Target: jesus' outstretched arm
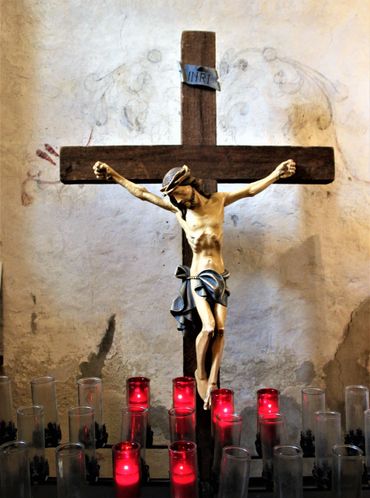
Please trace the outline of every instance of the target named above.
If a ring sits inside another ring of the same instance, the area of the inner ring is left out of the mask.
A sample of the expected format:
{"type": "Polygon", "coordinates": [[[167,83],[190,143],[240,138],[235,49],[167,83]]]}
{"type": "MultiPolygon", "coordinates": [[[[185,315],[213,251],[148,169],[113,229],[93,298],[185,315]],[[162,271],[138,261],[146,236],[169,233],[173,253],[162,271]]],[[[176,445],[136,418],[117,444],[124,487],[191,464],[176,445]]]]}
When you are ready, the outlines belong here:
{"type": "Polygon", "coordinates": [[[159,207],[175,213],[177,210],[171,203],[149,191],[145,186],[134,183],[122,176],[107,164],[99,161],[94,164],[93,169],[96,177],[100,180],[112,180],[126,189],[131,194],[139,199],[147,201],[159,207]]]}

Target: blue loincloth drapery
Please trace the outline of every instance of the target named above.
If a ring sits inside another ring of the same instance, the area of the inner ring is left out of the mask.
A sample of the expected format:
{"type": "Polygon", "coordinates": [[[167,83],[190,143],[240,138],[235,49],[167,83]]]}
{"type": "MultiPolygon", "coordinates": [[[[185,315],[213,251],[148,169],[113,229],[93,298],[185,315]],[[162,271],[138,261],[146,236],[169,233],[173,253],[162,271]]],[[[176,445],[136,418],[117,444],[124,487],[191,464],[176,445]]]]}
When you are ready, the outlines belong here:
{"type": "Polygon", "coordinates": [[[230,292],[227,286],[226,280],[229,276],[229,272],[225,270],[222,274],[210,269],[203,270],[196,276],[190,276],[190,270],[188,266],[180,265],[176,268],[175,276],[183,281],[179,291],[179,295],[174,299],[170,310],[171,314],[177,319],[177,330],[184,332],[186,328],[187,321],[193,324],[197,321],[199,322],[199,318],[191,288],[191,279],[198,280],[195,289],[196,293],[205,298],[213,309],[215,302],[227,307],[228,296],[230,292]]]}

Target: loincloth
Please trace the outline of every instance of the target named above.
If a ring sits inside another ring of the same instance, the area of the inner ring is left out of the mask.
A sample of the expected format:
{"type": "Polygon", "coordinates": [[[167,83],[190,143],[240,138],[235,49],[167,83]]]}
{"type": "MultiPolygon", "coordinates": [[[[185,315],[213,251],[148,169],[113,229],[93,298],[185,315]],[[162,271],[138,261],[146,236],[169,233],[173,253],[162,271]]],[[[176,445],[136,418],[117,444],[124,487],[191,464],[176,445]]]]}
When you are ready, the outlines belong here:
{"type": "Polygon", "coordinates": [[[178,323],[176,328],[183,332],[186,328],[186,322],[195,323],[199,318],[194,299],[191,287],[191,280],[197,280],[194,290],[197,294],[206,299],[212,309],[216,303],[226,307],[230,293],[226,281],[229,276],[229,272],[225,270],[222,274],[210,269],[203,270],[197,276],[191,276],[189,267],[184,265],[179,265],[176,270],[175,276],[183,281],[179,291],[179,295],[174,299],[170,310],[171,314],[175,317],[178,323]]]}

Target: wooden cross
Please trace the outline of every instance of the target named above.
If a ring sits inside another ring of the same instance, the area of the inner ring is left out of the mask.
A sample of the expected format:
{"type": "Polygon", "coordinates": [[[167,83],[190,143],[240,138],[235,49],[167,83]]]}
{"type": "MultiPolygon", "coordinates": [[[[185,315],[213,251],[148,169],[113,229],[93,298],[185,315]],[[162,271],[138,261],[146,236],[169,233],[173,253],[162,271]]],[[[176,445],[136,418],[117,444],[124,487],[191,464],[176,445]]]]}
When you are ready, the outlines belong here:
{"type": "MultiPolygon", "coordinates": [[[[109,183],[96,179],[92,169],[93,164],[98,160],[107,163],[126,178],[138,183],[161,183],[164,175],[171,168],[188,164],[194,176],[207,180],[207,186],[210,191],[217,191],[217,182],[232,183],[248,183],[266,176],[282,161],[292,158],[297,163],[297,173],[288,179],[282,179],[277,183],[302,184],[329,184],[334,178],[334,156],[333,149],[329,147],[250,146],[216,146],[216,91],[182,84],[182,144],[171,146],[108,146],[62,147],[60,156],[61,174],[61,181],[66,184],[87,183],[109,183]]],[[[215,68],[215,33],[190,31],[182,33],[182,63],[215,68]]],[[[205,481],[209,480],[212,458],[212,453],[210,445],[210,412],[202,409],[203,402],[198,395],[197,412],[198,440],[198,455],[201,478],[205,481]]],[[[185,333],[183,350],[184,354],[184,375],[194,376],[196,365],[194,335],[185,333]]],[[[191,251],[183,236],[183,264],[191,265],[191,251]]]]}

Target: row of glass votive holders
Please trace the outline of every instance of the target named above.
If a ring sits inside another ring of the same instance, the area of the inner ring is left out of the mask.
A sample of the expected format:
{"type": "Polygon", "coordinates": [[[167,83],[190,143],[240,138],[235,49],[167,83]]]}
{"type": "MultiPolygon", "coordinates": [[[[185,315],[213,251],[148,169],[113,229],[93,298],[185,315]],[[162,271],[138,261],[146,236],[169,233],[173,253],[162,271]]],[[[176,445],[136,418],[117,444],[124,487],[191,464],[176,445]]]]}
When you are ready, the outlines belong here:
{"type": "MultiPolygon", "coordinates": [[[[22,498],[31,498],[31,479],[29,461],[30,448],[25,441],[11,441],[0,446],[0,496],[22,498]]],[[[67,443],[57,447],[55,452],[56,462],[56,469],[57,491],[58,498],[79,498],[86,486],[85,471],[85,458],[83,445],[76,443],[67,443]]]]}
{"type": "MultiPolygon", "coordinates": [[[[60,426],[58,422],[58,414],[56,394],[56,383],[54,377],[50,376],[44,376],[30,380],[31,387],[32,405],[37,406],[42,406],[44,411],[45,429],[45,443],[46,447],[55,447],[61,442],[61,433],[60,426]]],[[[95,377],[90,377],[77,380],[78,394],[78,404],[82,406],[90,406],[94,408],[95,416],[95,421],[96,443],[97,447],[102,447],[107,443],[108,435],[106,432],[105,426],[102,422],[102,379],[95,377]]],[[[16,436],[16,429],[13,423],[11,385],[10,379],[6,376],[0,376],[0,444],[7,441],[15,440],[16,436]]]]}

